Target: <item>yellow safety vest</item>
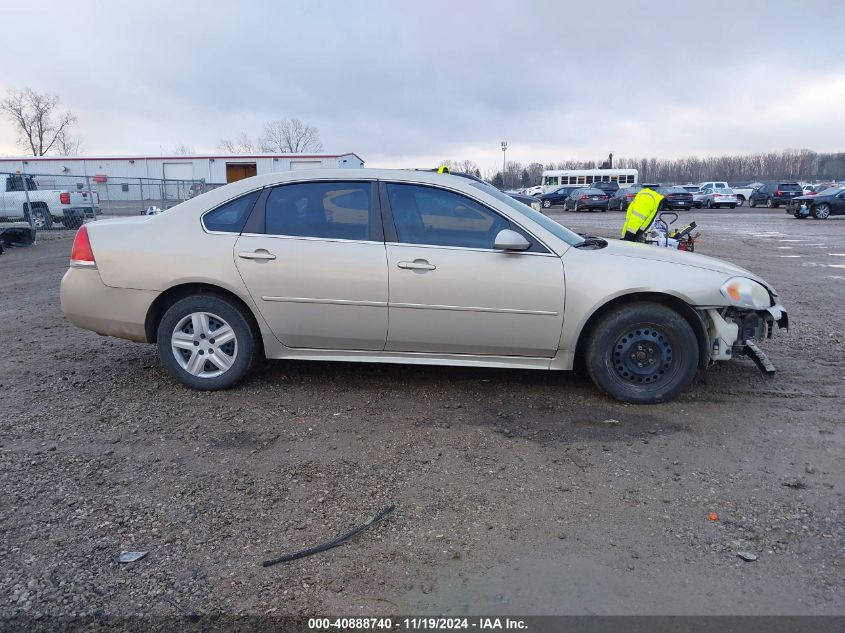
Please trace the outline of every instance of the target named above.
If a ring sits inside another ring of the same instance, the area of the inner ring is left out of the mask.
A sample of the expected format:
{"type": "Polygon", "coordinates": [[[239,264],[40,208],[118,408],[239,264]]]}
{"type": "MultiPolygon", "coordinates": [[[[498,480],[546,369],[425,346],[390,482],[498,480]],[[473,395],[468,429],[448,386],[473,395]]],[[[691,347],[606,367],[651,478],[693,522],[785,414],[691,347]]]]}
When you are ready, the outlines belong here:
{"type": "Polygon", "coordinates": [[[639,232],[645,232],[651,225],[656,215],[664,196],[651,189],[643,188],[636,195],[627,208],[626,219],[622,231],[623,239],[627,233],[637,234],[639,232]]]}
{"type": "Polygon", "coordinates": [[[447,165],[443,165],[438,168],[437,173],[440,174],[447,173],[445,174],[450,174],[450,169],[447,165]]]}

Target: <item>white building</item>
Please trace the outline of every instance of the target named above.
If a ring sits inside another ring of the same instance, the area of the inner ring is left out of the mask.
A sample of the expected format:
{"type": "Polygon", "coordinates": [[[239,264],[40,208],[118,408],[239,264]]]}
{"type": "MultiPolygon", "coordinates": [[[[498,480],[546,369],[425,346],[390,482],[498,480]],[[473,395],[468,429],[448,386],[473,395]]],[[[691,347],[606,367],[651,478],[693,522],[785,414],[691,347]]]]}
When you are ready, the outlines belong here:
{"type": "Polygon", "coordinates": [[[257,175],[290,170],[321,168],[361,168],[365,164],[357,154],[350,152],[342,154],[287,154],[225,155],[127,156],[110,156],[94,157],[86,156],[0,157],[0,172],[18,172],[58,177],[89,176],[94,182],[107,182],[111,179],[124,182],[128,179],[151,179],[202,180],[210,184],[222,184],[257,175]]]}

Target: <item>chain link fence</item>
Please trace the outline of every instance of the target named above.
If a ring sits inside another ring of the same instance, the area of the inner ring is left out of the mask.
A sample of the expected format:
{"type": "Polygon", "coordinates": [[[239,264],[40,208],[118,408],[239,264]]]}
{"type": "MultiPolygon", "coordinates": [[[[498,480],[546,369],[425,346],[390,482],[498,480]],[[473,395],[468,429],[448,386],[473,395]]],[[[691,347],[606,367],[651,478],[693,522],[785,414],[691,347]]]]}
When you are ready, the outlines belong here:
{"type": "Polygon", "coordinates": [[[84,223],[101,217],[144,214],[166,209],[222,185],[201,180],[185,180],[60,174],[35,174],[15,172],[0,172],[0,245],[17,245],[35,242],[40,231],[74,231],[84,223]]]}

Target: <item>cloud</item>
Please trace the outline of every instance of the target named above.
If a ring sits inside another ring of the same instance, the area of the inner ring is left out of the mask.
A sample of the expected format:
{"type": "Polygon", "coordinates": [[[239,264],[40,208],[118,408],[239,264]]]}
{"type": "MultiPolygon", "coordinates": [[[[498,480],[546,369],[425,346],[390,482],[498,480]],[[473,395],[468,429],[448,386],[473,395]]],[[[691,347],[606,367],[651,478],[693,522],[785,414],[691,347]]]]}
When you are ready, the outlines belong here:
{"type": "MultiPolygon", "coordinates": [[[[447,158],[469,158],[490,169],[501,163],[500,140],[510,141],[509,159],[523,160],[597,159],[609,151],[628,156],[679,156],[693,154],[776,150],[792,147],[839,151],[845,105],[842,39],[798,37],[843,21],[845,5],[839,1],[712,2],[697,6],[663,0],[641,3],[610,3],[601,12],[593,5],[555,2],[401,3],[382,1],[336,2],[170,2],[105,4],[79,1],[70,12],[62,2],[10,5],[3,21],[23,27],[6,29],[6,49],[22,52],[24,63],[6,64],[0,88],[26,86],[56,92],[80,120],[76,130],[87,152],[110,153],[158,152],[185,143],[199,150],[214,150],[220,138],[247,132],[255,137],[267,120],[295,116],[319,127],[326,151],[356,151],[372,166],[413,166],[447,158]],[[32,47],[28,25],[38,23],[46,46],[32,47]],[[65,44],[67,32],[85,34],[65,44]]],[[[0,126],[0,151],[15,153],[13,131],[5,123],[0,126]]]]}

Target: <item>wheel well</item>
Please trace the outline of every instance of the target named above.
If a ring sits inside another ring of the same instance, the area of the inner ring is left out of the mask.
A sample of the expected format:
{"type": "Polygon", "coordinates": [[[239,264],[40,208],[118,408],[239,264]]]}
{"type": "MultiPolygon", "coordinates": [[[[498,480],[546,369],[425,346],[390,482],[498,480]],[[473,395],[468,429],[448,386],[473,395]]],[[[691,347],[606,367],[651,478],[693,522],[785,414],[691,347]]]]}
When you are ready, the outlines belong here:
{"type": "Polygon", "coordinates": [[[148,310],[145,320],[145,331],[147,341],[151,343],[157,342],[157,332],[161,319],[168,308],[181,299],[191,296],[204,294],[217,296],[229,300],[243,308],[243,309],[255,328],[256,332],[260,332],[260,328],[252,309],[239,297],[235,294],[218,286],[202,283],[188,283],[169,288],[155,299],[148,310]]]}
{"type": "Polygon", "coordinates": [[[23,208],[25,212],[29,208],[35,209],[38,208],[44,208],[45,210],[49,210],[48,205],[43,201],[37,201],[29,203],[23,203],[23,208]]]}
{"type": "Polygon", "coordinates": [[[584,369],[584,356],[587,344],[594,328],[604,315],[622,306],[642,302],[649,302],[661,304],[674,310],[688,322],[695,334],[699,349],[699,368],[706,368],[710,357],[710,344],[706,325],[701,314],[684,301],[674,296],[660,293],[650,293],[645,292],[624,295],[616,298],[604,304],[593,313],[586,322],[579,335],[575,353],[575,368],[584,369]]]}

